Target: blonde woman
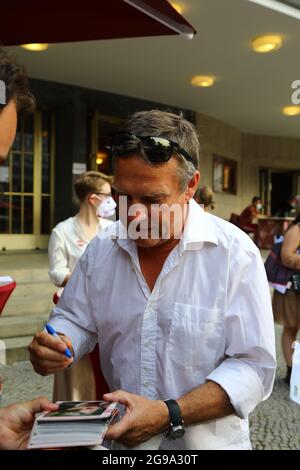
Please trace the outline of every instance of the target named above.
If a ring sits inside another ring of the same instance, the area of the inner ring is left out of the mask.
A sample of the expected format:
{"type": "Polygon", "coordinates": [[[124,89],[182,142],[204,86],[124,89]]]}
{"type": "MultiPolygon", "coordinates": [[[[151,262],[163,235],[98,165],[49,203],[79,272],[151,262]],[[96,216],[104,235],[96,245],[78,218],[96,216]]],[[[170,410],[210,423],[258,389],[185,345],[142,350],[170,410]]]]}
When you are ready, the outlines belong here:
{"type": "MultiPolygon", "coordinates": [[[[58,224],[53,230],[50,238],[48,251],[50,267],[49,274],[52,281],[59,288],[56,300],[58,300],[64,287],[70,278],[76,264],[84,252],[88,244],[97,234],[101,230],[112,224],[111,220],[104,218],[114,213],[115,204],[111,196],[110,178],[98,172],[90,171],[82,174],[76,178],[74,188],[80,204],[79,210],[77,214],[58,224]]],[[[79,361],[69,370],[61,372],[55,374],[54,380],[53,401],[65,401],[96,400],[96,383],[92,364],[90,356],[86,356],[79,361]]]]}

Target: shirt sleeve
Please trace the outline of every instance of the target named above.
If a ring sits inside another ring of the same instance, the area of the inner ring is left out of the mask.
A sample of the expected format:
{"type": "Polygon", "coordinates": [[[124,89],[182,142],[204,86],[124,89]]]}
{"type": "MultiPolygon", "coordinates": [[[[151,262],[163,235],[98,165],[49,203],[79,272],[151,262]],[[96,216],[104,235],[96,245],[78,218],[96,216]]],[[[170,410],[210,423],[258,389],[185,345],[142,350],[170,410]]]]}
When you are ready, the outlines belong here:
{"type": "Polygon", "coordinates": [[[56,331],[65,335],[71,340],[74,352],[75,363],[79,359],[93,350],[97,342],[98,337],[96,323],[93,316],[90,293],[90,284],[93,265],[93,259],[90,247],[91,243],[77,264],[74,271],[63,292],[58,304],[51,313],[49,322],[56,330],[56,331]]]}
{"type": "MultiPolygon", "coordinates": [[[[227,306],[225,314],[225,336],[226,340],[225,359],[206,379],[217,383],[226,391],[237,415],[244,420],[260,402],[268,398],[272,391],[275,376],[276,366],[275,339],[273,318],[269,288],[263,263],[259,252],[254,246],[248,251],[244,251],[243,255],[233,260],[229,268],[227,294],[227,306]]],[[[233,253],[238,253],[237,247],[233,247],[233,253]]]]}
{"type": "Polygon", "coordinates": [[[65,278],[71,272],[68,266],[68,256],[63,237],[54,229],[52,232],[49,242],[48,250],[49,264],[50,265],[49,274],[51,280],[57,287],[61,287],[65,278]]]}

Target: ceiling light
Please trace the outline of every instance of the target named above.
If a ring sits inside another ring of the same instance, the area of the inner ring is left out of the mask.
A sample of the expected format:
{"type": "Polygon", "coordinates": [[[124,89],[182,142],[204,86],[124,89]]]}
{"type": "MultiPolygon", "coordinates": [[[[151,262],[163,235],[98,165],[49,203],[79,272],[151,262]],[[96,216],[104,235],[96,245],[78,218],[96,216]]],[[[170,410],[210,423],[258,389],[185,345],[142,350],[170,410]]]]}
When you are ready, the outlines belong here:
{"type": "Polygon", "coordinates": [[[281,36],[277,35],[263,35],[265,36],[260,36],[253,38],[251,42],[253,50],[258,53],[267,53],[275,51],[281,48],[282,44],[283,41],[281,36]]]}
{"type": "Polygon", "coordinates": [[[177,3],[179,2],[170,1],[171,6],[181,15],[183,14],[184,9],[182,5],[183,4],[177,3]]]}
{"type": "Polygon", "coordinates": [[[107,154],[104,152],[98,152],[96,156],[96,163],[97,165],[101,165],[106,159],[107,158],[107,154]]]}
{"type": "Polygon", "coordinates": [[[21,45],[21,47],[27,50],[35,52],[44,51],[48,49],[48,44],[46,43],[33,43],[29,44],[25,44],[21,45]]]}
{"type": "Polygon", "coordinates": [[[294,105],[292,106],[287,106],[282,109],[282,113],[287,116],[296,116],[300,115],[300,106],[294,105]]]}
{"type": "Polygon", "coordinates": [[[197,75],[192,78],[191,83],[193,86],[200,87],[211,87],[214,85],[215,81],[215,77],[211,76],[203,76],[197,75]]]}

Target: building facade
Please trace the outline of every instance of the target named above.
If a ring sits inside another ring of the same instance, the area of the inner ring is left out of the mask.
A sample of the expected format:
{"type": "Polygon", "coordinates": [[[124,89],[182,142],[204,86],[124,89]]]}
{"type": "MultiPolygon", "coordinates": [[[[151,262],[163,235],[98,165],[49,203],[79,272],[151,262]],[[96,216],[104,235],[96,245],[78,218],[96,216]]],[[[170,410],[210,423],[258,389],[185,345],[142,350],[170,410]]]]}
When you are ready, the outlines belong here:
{"type": "Polygon", "coordinates": [[[30,85],[39,106],[33,115],[19,121],[16,139],[9,158],[4,166],[0,167],[0,250],[46,249],[52,227],[57,223],[74,214],[76,210],[76,201],[73,190],[74,177],[80,172],[92,169],[111,174],[112,168],[106,148],[110,136],[118,130],[128,116],[136,111],[156,108],[177,113],[182,111],[185,117],[196,125],[202,149],[200,162],[201,182],[214,188],[216,205],[215,214],[226,219],[233,213],[239,214],[250,202],[253,196],[259,195],[263,198],[264,212],[270,214],[275,213],[280,204],[292,194],[300,194],[300,139],[284,138],[246,134],[217,119],[189,110],[180,110],[175,107],[114,94],[46,81],[31,79],[30,85]]]}

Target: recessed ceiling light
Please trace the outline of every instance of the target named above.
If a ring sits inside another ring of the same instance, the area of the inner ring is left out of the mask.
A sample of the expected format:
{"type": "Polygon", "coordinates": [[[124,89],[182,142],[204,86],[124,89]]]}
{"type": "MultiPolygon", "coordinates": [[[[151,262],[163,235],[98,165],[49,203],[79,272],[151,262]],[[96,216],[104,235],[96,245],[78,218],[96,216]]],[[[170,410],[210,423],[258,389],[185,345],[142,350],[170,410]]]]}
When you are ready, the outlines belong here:
{"type": "Polygon", "coordinates": [[[184,11],[184,8],[182,4],[174,1],[171,1],[169,2],[174,9],[180,14],[182,15],[184,11]]]}
{"type": "Polygon", "coordinates": [[[20,46],[25,49],[30,51],[37,52],[44,51],[48,49],[48,44],[46,43],[33,43],[29,44],[24,44],[20,46]]]}
{"type": "Polygon", "coordinates": [[[258,53],[266,53],[273,52],[281,48],[282,46],[283,41],[282,36],[278,35],[263,35],[265,36],[260,36],[253,38],[251,42],[253,50],[258,53]]]}
{"type": "Polygon", "coordinates": [[[292,106],[287,106],[282,109],[282,113],[287,116],[296,116],[300,115],[300,106],[294,105],[292,106]]]}
{"type": "Polygon", "coordinates": [[[215,77],[211,76],[205,76],[197,75],[192,78],[191,83],[193,86],[200,87],[211,87],[214,85],[215,81],[215,77]]]}

